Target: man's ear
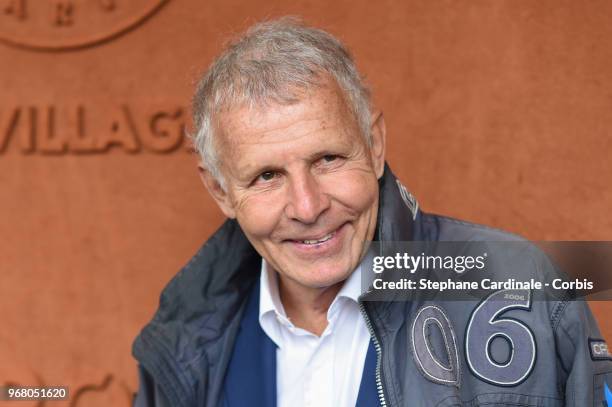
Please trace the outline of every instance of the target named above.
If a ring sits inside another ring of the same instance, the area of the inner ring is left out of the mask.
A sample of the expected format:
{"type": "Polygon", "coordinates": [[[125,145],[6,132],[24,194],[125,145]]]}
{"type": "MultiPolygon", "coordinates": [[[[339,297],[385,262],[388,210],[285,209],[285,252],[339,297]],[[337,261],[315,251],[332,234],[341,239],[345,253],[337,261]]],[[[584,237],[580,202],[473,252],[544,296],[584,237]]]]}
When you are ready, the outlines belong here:
{"type": "Polygon", "coordinates": [[[236,217],[235,210],[229,195],[222,187],[217,179],[203,166],[199,163],[198,168],[200,178],[206,188],[226,217],[233,219],[236,217]]]}
{"type": "Polygon", "coordinates": [[[386,127],[384,117],[382,111],[374,111],[371,115],[371,127],[370,131],[371,137],[371,145],[370,154],[377,178],[381,178],[384,173],[386,137],[386,127]]]}

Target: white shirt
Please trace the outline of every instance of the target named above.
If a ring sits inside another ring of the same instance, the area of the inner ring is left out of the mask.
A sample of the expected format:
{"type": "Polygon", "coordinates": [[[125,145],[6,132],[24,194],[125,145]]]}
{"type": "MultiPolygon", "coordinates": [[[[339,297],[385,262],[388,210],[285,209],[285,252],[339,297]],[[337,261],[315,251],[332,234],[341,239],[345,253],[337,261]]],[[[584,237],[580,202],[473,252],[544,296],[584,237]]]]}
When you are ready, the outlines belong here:
{"type": "Polygon", "coordinates": [[[358,396],[365,359],[370,340],[370,335],[358,304],[358,298],[361,293],[361,265],[359,265],[347,280],[330,306],[327,313],[328,325],[320,337],[303,329],[294,326],[287,316],[280,300],[278,288],[278,276],[276,272],[268,270],[265,260],[262,260],[259,319],[261,327],[271,340],[278,346],[276,355],[277,385],[277,407],[354,407],[358,396]]]}

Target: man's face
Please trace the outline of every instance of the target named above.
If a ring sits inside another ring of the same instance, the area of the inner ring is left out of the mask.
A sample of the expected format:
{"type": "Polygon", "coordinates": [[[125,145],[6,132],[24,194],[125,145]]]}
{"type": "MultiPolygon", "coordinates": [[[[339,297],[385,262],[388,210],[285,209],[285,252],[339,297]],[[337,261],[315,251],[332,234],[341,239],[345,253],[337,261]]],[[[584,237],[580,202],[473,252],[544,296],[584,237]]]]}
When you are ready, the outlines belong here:
{"type": "Polygon", "coordinates": [[[282,279],[307,288],[329,287],[346,279],[358,264],[374,234],[378,205],[378,179],[382,174],[384,166],[384,121],[381,114],[373,115],[372,135],[373,141],[371,149],[366,143],[335,82],[329,81],[327,86],[306,92],[300,102],[290,105],[270,104],[260,109],[234,108],[217,117],[217,149],[227,189],[222,190],[209,174],[204,172],[205,183],[225,214],[236,219],[252,245],[280,275],[282,279]]]}

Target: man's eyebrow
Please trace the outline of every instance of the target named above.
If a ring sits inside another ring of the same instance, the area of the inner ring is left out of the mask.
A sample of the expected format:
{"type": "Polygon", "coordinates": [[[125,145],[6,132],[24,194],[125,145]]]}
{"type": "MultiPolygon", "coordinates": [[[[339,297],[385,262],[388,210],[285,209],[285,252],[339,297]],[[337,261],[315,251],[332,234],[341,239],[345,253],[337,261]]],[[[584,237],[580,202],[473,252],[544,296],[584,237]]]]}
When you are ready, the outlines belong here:
{"type": "Polygon", "coordinates": [[[335,154],[333,155],[340,154],[346,154],[350,149],[351,145],[349,143],[344,141],[340,141],[332,145],[329,145],[308,155],[308,159],[312,161],[313,160],[321,158],[326,155],[335,154]]]}
{"type": "Polygon", "coordinates": [[[311,161],[319,159],[325,156],[325,155],[338,154],[339,152],[339,148],[326,148],[311,154],[308,156],[308,160],[311,161]]]}

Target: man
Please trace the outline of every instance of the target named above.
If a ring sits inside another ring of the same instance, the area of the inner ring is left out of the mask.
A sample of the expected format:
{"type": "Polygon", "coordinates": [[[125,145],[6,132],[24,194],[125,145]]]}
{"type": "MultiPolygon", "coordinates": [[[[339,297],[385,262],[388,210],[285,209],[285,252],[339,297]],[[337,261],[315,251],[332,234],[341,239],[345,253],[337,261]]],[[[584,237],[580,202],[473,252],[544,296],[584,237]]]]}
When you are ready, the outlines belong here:
{"type": "Polygon", "coordinates": [[[371,242],[418,241],[510,241],[518,239],[498,231],[422,212],[414,199],[385,165],[385,123],[382,113],[370,104],[369,94],[346,48],[331,35],[286,18],[256,25],[228,47],[209,69],[200,83],[194,99],[195,146],[201,157],[201,180],[228,219],[162,293],[159,310],[134,343],[134,355],[139,360],[140,387],[135,406],[335,406],[417,406],[496,405],[520,406],[602,405],[609,355],[587,307],[578,301],[533,301],[529,291],[499,291],[481,302],[369,301],[370,290],[361,283],[371,242]]]}

